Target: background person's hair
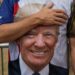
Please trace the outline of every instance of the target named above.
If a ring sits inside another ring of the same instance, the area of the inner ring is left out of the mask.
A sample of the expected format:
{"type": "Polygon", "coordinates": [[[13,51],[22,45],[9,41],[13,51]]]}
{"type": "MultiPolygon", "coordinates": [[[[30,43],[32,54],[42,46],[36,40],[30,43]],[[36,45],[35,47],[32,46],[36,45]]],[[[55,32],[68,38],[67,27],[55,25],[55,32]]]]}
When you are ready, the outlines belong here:
{"type": "Polygon", "coordinates": [[[73,2],[71,6],[71,15],[68,21],[67,28],[67,34],[68,32],[67,36],[69,37],[71,37],[75,36],[75,0],[73,0],[73,2]]]}

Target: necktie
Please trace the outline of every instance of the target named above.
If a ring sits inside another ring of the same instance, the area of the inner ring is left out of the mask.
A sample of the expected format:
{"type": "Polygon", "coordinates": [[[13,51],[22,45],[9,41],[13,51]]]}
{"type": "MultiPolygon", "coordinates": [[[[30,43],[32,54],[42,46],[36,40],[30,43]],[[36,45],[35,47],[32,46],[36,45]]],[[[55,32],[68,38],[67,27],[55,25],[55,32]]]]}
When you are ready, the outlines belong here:
{"type": "Polygon", "coordinates": [[[40,75],[40,73],[36,72],[35,72],[31,75],[40,75]]]}

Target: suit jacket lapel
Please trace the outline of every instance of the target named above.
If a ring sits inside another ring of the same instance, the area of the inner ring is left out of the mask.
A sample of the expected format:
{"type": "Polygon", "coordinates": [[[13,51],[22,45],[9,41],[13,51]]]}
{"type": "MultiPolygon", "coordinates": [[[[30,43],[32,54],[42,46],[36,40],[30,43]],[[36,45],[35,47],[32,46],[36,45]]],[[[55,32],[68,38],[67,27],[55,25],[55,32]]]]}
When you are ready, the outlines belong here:
{"type": "MultiPolygon", "coordinates": [[[[54,65],[50,64],[49,65],[49,75],[68,75],[68,70],[54,65]]],[[[19,62],[19,57],[17,60],[9,63],[9,75],[21,75],[21,72],[19,62]]]]}
{"type": "Polygon", "coordinates": [[[9,75],[21,75],[21,73],[19,63],[19,57],[17,60],[9,62],[9,75]]]}
{"type": "Polygon", "coordinates": [[[55,65],[49,64],[49,75],[68,75],[69,72],[68,69],[67,69],[60,67],[59,67],[55,65]]]}

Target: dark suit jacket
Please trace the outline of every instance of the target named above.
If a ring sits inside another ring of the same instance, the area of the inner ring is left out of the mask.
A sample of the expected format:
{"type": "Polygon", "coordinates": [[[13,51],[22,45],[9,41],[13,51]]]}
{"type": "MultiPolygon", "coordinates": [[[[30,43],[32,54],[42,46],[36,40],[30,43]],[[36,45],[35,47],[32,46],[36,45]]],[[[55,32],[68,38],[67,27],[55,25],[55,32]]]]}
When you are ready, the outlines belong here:
{"type": "MultiPolygon", "coordinates": [[[[9,62],[9,71],[8,69],[9,73],[8,71],[9,75],[21,75],[21,73],[19,63],[19,59],[15,60],[17,61],[9,62]]],[[[50,71],[49,75],[68,75],[68,70],[54,65],[50,64],[49,63],[49,69],[50,71]]]]}

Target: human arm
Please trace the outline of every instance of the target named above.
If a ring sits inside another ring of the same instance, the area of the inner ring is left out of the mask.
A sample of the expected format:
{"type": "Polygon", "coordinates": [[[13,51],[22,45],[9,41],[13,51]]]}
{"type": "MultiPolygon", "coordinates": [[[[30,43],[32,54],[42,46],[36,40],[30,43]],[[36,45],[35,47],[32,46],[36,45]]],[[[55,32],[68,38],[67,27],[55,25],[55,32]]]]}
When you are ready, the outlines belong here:
{"type": "Polygon", "coordinates": [[[7,42],[16,40],[18,38],[23,35],[28,31],[34,27],[40,24],[41,23],[47,23],[51,25],[53,24],[54,25],[59,25],[65,22],[67,18],[67,17],[64,11],[63,10],[59,10],[55,9],[55,10],[50,8],[52,8],[52,5],[51,5],[44,7],[44,8],[35,14],[32,15],[28,17],[23,19],[23,20],[17,22],[6,24],[0,25],[0,43],[3,42],[7,42]]]}

